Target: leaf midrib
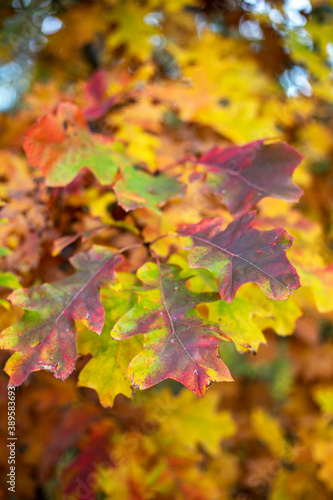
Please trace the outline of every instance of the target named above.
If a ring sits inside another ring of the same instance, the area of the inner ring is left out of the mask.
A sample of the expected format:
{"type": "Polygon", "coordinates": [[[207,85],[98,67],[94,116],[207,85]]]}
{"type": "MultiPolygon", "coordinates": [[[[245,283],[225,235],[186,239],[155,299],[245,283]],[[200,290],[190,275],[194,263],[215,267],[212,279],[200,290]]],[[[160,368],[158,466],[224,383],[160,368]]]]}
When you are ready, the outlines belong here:
{"type": "Polygon", "coordinates": [[[288,287],[283,283],[275,277],[266,271],[257,266],[253,263],[245,258],[241,257],[241,254],[235,254],[231,252],[226,249],[215,244],[210,241],[203,238],[201,238],[195,235],[191,235],[192,239],[196,239],[205,243],[215,248],[228,254],[232,257],[236,257],[250,265],[254,267],[271,278],[277,282],[285,288],[288,289],[288,287]]]}
{"type": "MultiPolygon", "coordinates": [[[[34,349],[33,353],[30,359],[27,363],[29,369],[33,361],[34,362],[37,355],[40,351],[43,344],[52,331],[55,327],[60,318],[65,314],[68,309],[82,292],[91,281],[97,277],[99,273],[103,270],[104,266],[115,256],[113,256],[106,260],[102,266],[98,269],[84,285],[80,288],[67,305],[59,314],[55,320],[52,324],[44,338],[37,347],[39,349],[34,349]]],[[[60,334],[58,331],[58,342],[60,354],[60,362],[56,364],[57,367],[60,363],[63,364],[63,358],[61,344],[62,344],[60,334]]]]}
{"type": "Polygon", "coordinates": [[[198,369],[200,369],[200,368],[183,343],[177,333],[174,327],[173,321],[168,308],[165,297],[162,280],[161,273],[161,267],[159,261],[156,263],[158,264],[159,284],[161,295],[162,303],[167,315],[170,325],[172,332],[172,334],[167,338],[169,339],[174,334],[180,344],[188,356],[198,369]]]}

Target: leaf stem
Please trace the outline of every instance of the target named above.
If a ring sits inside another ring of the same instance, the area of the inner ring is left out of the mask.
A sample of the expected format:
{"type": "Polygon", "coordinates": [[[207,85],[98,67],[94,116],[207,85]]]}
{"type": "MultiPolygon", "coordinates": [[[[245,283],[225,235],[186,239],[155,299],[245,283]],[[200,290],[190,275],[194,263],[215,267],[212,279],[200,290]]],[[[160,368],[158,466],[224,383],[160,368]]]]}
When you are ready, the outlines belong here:
{"type": "Polygon", "coordinates": [[[152,245],[161,239],[166,238],[166,237],[173,238],[178,237],[178,235],[176,234],[172,235],[168,234],[164,234],[166,235],[162,235],[149,242],[145,243],[150,246],[152,245]]]}
{"type": "Polygon", "coordinates": [[[116,251],[115,253],[122,253],[133,248],[141,247],[145,245],[142,243],[137,243],[135,244],[128,245],[116,251]]]}

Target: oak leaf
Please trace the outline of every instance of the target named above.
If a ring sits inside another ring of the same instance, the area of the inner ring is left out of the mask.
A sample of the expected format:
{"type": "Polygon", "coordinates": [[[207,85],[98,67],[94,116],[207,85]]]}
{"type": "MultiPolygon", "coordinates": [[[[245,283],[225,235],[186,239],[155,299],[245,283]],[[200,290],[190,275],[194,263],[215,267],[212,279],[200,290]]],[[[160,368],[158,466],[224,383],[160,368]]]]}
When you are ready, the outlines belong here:
{"type": "Polygon", "coordinates": [[[113,406],[115,397],[120,393],[128,397],[132,397],[133,389],[131,381],[127,375],[127,371],[129,363],[142,348],[142,342],[140,338],[136,337],[120,341],[117,341],[111,338],[110,333],[116,321],[134,305],[135,301],[135,297],[133,293],[119,291],[118,293],[106,288],[102,290],[102,302],[105,312],[105,323],[100,337],[98,337],[92,332],[88,330],[80,331],[78,337],[78,350],[80,354],[92,354],[93,356],[80,372],[78,386],[89,387],[96,390],[101,403],[104,407],[113,406]]]}
{"type": "Polygon", "coordinates": [[[205,219],[197,224],[188,225],[179,231],[179,235],[190,237],[185,243],[184,247],[192,249],[188,257],[190,267],[208,269],[212,274],[217,282],[221,298],[229,302],[233,300],[239,287],[245,283],[251,282],[256,283],[267,296],[276,300],[285,300],[291,292],[300,286],[299,278],[295,270],[286,257],[285,250],[291,246],[293,239],[282,227],[268,231],[261,231],[251,227],[251,223],[255,217],[255,212],[248,213],[233,220],[224,231],[221,230],[222,218],[205,219]]]}
{"type": "Polygon", "coordinates": [[[223,327],[226,333],[231,333],[234,340],[238,339],[243,342],[248,342],[255,351],[257,351],[261,343],[265,344],[266,342],[263,332],[266,328],[271,328],[279,335],[283,336],[290,335],[294,330],[296,320],[303,314],[295,301],[291,297],[285,301],[275,301],[264,296],[260,290],[254,285],[250,284],[245,286],[234,299],[231,304],[222,300],[207,305],[208,309],[208,319],[218,323],[223,323],[223,327]]]}
{"type": "Polygon", "coordinates": [[[224,149],[219,147],[213,149],[199,158],[198,163],[205,166],[208,170],[207,189],[220,196],[232,215],[244,213],[249,210],[262,199],[268,196],[281,199],[290,202],[297,201],[302,193],[301,189],[292,183],[292,176],[293,172],[303,159],[302,155],[292,147],[283,142],[267,143],[263,140],[258,140],[242,146],[236,146],[224,149]]]}
{"type": "Polygon", "coordinates": [[[232,437],[236,433],[236,428],[231,415],[228,411],[218,411],[219,395],[215,392],[208,392],[204,399],[199,399],[190,392],[185,390],[180,391],[177,395],[172,394],[170,389],[165,389],[159,392],[155,396],[151,395],[145,401],[145,409],[148,414],[154,415],[154,418],[161,432],[168,433],[177,439],[177,442],[183,444],[188,448],[195,450],[200,444],[212,454],[218,454],[221,440],[232,437]]]}
{"type": "Polygon", "coordinates": [[[108,284],[115,278],[115,267],[124,259],[108,249],[96,247],[91,251],[74,256],[70,261],[77,270],[74,275],[67,277],[52,284],[45,284],[27,289],[16,290],[9,297],[12,303],[25,309],[23,317],[21,321],[3,331],[0,335],[0,344],[1,348],[18,351],[7,362],[5,370],[10,376],[10,384],[16,386],[21,384],[31,372],[44,369],[54,372],[55,377],[65,380],[74,369],[77,355],[76,350],[76,337],[75,320],[79,321],[91,330],[100,334],[104,324],[104,309],[101,302],[99,290],[101,286],[108,284]]]}
{"type": "Polygon", "coordinates": [[[171,378],[180,382],[199,396],[203,396],[212,381],[228,381],[232,380],[228,369],[219,357],[217,349],[219,340],[231,340],[230,336],[224,334],[219,324],[206,321],[194,308],[200,303],[213,301],[218,298],[218,294],[196,294],[190,291],[185,285],[186,279],[180,277],[181,269],[175,266],[159,265],[152,263],[147,263],[138,270],[138,277],[143,283],[143,287],[136,287],[135,291],[140,298],[134,308],[123,316],[114,327],[111,334],[114,339],[125,339],[140,334],[145,334],[145,341],[144,348],[130,363],[128,373],[135,387],[142,389],[150,387],[167,378],[171,378]]]}
{"type": "Polygon", "coordinates": [[[31,165],[41,170],[49,186],[65,186],[75,178],[82,168],[89,168],[102,184],[110,184],[113,180],[119,167],[131,164],[124,154],[120,143],[114,142],[107,137],[97,134],[91,134],[82,112],[79,107],[74,104],[62,101],[58,106],[54,114],[48,113],[27,131],[23,144],[24,150],[31,165]]]}
{"type": "Polygon", "coordinates": [[[164,204],[167,200],[184,194],[185,186],[179,182],[176,178],[170,177],[165,174],[161,174],[157,176],[150,175],[144,171],[134,168],[124,169],[122,173],[122,179],[116,182],[114,189],[120,205],[127,211],[136,209],[142,207],[151,209],[156,212],[160,212],[159,207],[164,204]]]}

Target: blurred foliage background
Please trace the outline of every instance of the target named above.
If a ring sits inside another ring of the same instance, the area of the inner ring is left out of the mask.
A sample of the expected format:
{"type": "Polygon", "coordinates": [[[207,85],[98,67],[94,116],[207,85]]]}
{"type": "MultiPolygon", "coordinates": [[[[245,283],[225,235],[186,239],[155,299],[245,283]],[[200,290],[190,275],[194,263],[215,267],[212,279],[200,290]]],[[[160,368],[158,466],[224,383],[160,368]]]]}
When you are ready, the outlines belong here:
{"type": "MultiPolygon", "coordinates": [[[[38,174],[30,172],[21,153],[23,132],[48,109],[53,109],[61,98],[81,104],[93,131],[114,133],[126,143],[132,154],[152,170],[164,168],[186,155],[202,153],[217,145],[240,144],[260,138],[282,138],[299,149],[306,158],[293,177],[305,192],[298,205],[290,208],[280,201],[264,200],[258,205],[263,221],[282,225],[298,238],[293,262],[302,262],[302,292],[295,294],[296,311],[278,321],[260,320],[268,344],[261,344],[257,354],[239,354],[228,342],[220,349],[236,382],[215,384],[202,401],[176,383],[169,382],[134,396],[133,402],[119,394],[113,408],[103,408],[94,389],[76,386],[78,374],[90,358],[82,354],[76,371],[65,384],[46,373],[35,373],[17,392],[17,432],[18,440],[17,493],[12,499],[149,499],[322,500],[332,498],[333,484],[333,293],[333,169],[333,4],[332,0],[297,0],[277,1],[253,0],[158,0],[136,1],[13,0],[0,2],[0,197],[6,205],[2,215],[14,221],[11,227],[0,226],[1,240],[13,252],[3,260],[3,271],[15,272],[24,286],[61,277],[66,272],[64,253],[48,257],[52,241],[64,234],[63,227],[83,232],[94,228],[93,218],[124,218],[113,210],[112,200],[93,187],[84,195],[71,194],[55,224],[50,224],[49,201],[52,195],[42,186],[38,174]]],[[[6,375],[1,373],[1,469],[6,475],[6,375]]],[[[0,321],[3,329],[18,315],[3,300],[0,321]]],[[[201,215],[214,216],[214,204],[199,203],[201,215]]],[[[171,208],[161,223],[167,229],[178,208],[171,208]]],[[[2,498],[7,498],[6,479],[2,479],[2,498]]],[[[253,326],[251,309],[245,319],[249,328],[253,326]]],[[[156,221],[152,216],[150,236],[154,235],[156,221]]],[[[123,237],[120,229],[110,235],[116,239],[123,237]]],[[[1,353],[1,364],[5,363],[9,353],[1,353]]],[[[183,213],[192,222],[191,209],[183,213]]]]}

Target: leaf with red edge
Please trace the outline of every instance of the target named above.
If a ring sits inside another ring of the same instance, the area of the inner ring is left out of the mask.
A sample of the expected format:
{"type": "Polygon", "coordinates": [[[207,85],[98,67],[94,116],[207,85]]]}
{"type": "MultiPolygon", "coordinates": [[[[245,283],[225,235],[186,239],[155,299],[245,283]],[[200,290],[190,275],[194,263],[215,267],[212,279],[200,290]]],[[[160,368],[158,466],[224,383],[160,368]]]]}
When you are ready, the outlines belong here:
{"type": "Polygon", "coordinates": [[[104,136],[91,133],[80,108],[74,104],[62,101],[58,106],[54,114],[48,113],[27,131],[23,143],[24,150],[31,165],[41,170],[49,186],[64,186],[70,183],[75,178],[82,168],[87,168],[92,171],[101,184],[111,184],[119,168],[131,164],[124,154],[120,143],[115,142],[104,136]]]}
{"type": "Polygon", "coordinates": [[[302,194],[302,190],[292,182],[292,175],[295,169],[301,162],[303,158],[298,151],[284,142],[266,143],[263,139],[241,146],[237,146],[224,149],[218,147],[203,155],[196,161],[208,168],[207,189],[211,192],[220,195],[231,214],[238,215],[246,212],[262,199],[269,196],[291,202],[297,201],[302,194]]]}
{"type": "Polygon", "coordinates": [[[112,337],[118,340],[127,338],[140,334],[145,334],[145,340],[144,349],[130,362],[128,374],[132,380],[133,385],[141,389],[146,389],[168,378],[177,380],[199,396],[203,396],[212,381],[228,381],[232,380],[229,370],[219,357],[218,352],[218,343],[221,339],[232,340],[232,338],[223,332],[223,326],[206,320],[193,308],[200,303],[218,300],[218,293],[193,293],[185,285],[186,279],[180,277],[181,269],[176,266],[147,263],[138,270],[138,276],[144,286],[133,289],[139,296],[137,304],[117,322],[111,333],[112,337]]]}
{"type": "Polygon", "coordinates": [[[282,227],[268,231],[261,231],[252,227],[251,223],[256,215],[254,211],[236,218],[223,232],[221,228],[223,220],[221,218],[205,219],[197,224],[188,225],[179,231],[179,235],[190,237],[189,241],[185,243],[185,248],[192,248],[188,258],[190,267],[197,268],[204,268],[210,271],[217,282],[220,295],[222,299],[231,302],[240,286],[250,282],[256,283],[268,297],[277,300],[284,300],[296,289],[300,287],[300,282],[297,272],[288,260],[285,252],[291,245],[294,238],[286,232],[282,227]]]}
{"type": "Polygon", "coordinates": [[[10,384],[16,386],[21,384],[31,372],[44,369],[54,372],[55,376],[63,380],[69,376],[74,369],[77,355],[75,320],[79,321],[90,330],[100,334],[103,328],[105,315],[100,296],[100,288],[112,282],[115,278],[115,268],[123,260],[122,256],[102,247],[95,247],[91,251],[74,256],[70,261],[78,271],[73,275],[51,284],[45,284],[28,289],[15,290],[9,297],[12,303],[25,309],[23,317],[21,321],[3,331],[0,335],[0,348],[18,351],[8,361],[4,370],[10,375],[10,384]]]}

